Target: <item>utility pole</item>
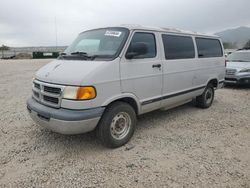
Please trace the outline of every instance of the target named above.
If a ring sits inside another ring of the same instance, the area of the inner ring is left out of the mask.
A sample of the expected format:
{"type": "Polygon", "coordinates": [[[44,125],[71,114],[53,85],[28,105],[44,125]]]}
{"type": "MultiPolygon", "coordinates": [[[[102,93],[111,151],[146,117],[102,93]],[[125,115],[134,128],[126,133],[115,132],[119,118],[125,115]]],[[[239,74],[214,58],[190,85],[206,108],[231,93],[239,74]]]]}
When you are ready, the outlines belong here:
{"type": "Polygon", "coordinates": [[[58,37],[57,34],[58,36],[57,31],[57,19],[55,15],[55,37],[56,49],[57,51],[58,41],[58,37]]]}

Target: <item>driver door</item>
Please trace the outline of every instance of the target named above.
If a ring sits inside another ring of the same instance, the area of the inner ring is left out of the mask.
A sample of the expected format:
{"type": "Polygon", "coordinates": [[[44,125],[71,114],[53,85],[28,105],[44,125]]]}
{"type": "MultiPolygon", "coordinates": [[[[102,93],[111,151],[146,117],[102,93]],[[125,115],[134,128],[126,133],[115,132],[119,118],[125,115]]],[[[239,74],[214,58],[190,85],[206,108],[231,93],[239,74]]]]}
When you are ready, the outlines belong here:
{"type": "Polygon", "coordinates": [[[159,36],[157,32],[134,31],[124,55],[121,60],[120,66],[121,82],[121,88],[123,93],[131,93],[137,96],[140,102],[141,106],[141,112],[143,113],[151,111],[161,107],[161,103],[162,91],[162,64],[160,56],[159,47],[159,36]],[[145,54],[139,55],[132,58],[126,58],[126,54],[131,51],[130,47],[137,43],[143,43],[147,48],[145,54]]]}

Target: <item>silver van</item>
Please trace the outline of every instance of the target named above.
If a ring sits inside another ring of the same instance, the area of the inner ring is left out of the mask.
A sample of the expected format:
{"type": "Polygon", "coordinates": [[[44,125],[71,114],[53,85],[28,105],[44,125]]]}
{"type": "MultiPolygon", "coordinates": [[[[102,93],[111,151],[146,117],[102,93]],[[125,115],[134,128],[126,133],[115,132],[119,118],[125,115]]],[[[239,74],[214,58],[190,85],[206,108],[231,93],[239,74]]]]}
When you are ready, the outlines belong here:
{"type": "Polygon", "coordinates": [[[91,30],[80,33],[74,42],[55,60],[38,70],[33,81],[32,96],[27,102],[27,108],[32,118],[36,123],[53,131],[64,134],[79,134],[95,130],[102,143],[108,147],[118,147],[127,143],[134,133],[136,125],[137,116],[161,108],[168,109],[188,102],[195,99],[198,107],[207,108],[211,106],[214,98],[214,91],[223,85],[225,74],[225,59],[221,40],[217,37],[171,29],[123,25],[119,27],[110,27],[91,30]]]}

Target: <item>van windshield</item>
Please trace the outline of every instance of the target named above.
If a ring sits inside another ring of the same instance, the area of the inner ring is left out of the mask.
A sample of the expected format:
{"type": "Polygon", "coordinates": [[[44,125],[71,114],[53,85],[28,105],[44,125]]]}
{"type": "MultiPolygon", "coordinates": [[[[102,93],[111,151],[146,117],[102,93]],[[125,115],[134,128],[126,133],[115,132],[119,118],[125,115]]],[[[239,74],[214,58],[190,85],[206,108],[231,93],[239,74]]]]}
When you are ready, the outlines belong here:
{"type": "Polygon", "coordinates": [[[90,60],[99,59],[108,60],[116,58],[119,54],[123,47],[125,43],[129,33],[129,30],[124,28],[105,28],[103,29],[99,29],[87,31],[80,34],[79,35],[75,40],[65,51],[60,57],[60,58],[67,59],[77,59],[90,60]]]}

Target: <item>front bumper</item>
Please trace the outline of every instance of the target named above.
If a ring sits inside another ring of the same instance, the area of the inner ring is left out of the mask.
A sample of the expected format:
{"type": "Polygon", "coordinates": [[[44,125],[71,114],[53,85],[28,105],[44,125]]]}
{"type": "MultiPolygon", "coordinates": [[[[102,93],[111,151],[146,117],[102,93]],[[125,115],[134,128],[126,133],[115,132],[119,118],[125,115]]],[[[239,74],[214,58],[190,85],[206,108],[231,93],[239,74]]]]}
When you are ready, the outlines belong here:
{"type": "Polygon", "coordinates": [[[250,84],[250,75],[246,75],[248,76],[229,76],[227,77],[226,75],[225,80],[224,82],[228,84],[250,84]]]}
{"type": "Polygon", "coordinates": [[[63,108],[57,109],[49,107],[48,107],[39,103],[35,100],[33,98],[29,98],[27,102],[27,108],[29,112],[32,119],[38,124],[46,128],[58,133],[65,134],[79,134],[89,132],[95,129],[103,113],[105,108],[103,107],[96,108],[92,109],[82,110],[77,110],[61,109],[63,108]]]}

